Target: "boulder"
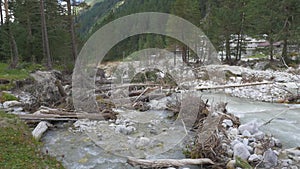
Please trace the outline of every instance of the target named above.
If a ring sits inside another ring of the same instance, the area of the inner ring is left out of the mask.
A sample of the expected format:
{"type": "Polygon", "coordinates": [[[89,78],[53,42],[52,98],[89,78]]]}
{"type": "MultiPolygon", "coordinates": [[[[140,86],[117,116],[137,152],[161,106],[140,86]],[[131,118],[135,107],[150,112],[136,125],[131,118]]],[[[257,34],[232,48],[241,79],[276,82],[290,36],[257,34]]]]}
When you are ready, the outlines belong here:
{"type": "Polygon", "coordinates": [[[32,94],[35,98],[38,98],[37,102],[47,106],[50,106],[55,103],[59,101],[62,97],[62,96],[57,85],[59,83],[58,82],[62,81],[62,74],[58,71],[52,70],[54,71],[37,71],[29,75],[34,78],[34,84],[29,87],[25,90],[32,94]]]}
{"type": "Polygon", "coordinates": [[[18,101],[14,101],[16,100],[12,101],[7,101],[3,103],[3,108],[8,109],[9,108],[22,106],[22,103],[18,101]]]}
{"type": "Polygon", "coordinates": [[[49,123],[44,121],[41,121],[32,132],[33,137],[37,140],[40,140],[41,136],[42,138],[43,133],[47,131],[48,127],[52,126],[53,125],[49,123]]]}
{"type": "Polygon", "coordinates": [[[278,157],[277,156],[272,149],[268,149],[268,150],[264,152],[263,157],[263,164],[265,168],[271,168],[277,166],[278,157]]]}
{"type": "Polygon", "coordinates": [[[250,153],[246,146],[242,143],[238,143],[234,145],[233,149],[234,153],[234,157],[236,157],[236,156],[241,158],[245,160],[247,160],[250,155],[250,153]]]}

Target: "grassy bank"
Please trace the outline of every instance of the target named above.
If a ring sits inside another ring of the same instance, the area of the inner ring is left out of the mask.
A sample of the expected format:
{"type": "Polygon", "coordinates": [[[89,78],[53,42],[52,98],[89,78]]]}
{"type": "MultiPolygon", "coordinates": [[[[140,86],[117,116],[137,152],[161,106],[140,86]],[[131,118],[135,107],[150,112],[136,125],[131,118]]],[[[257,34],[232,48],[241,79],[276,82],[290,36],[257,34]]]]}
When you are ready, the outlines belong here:
{"type": "Polygon", "coordinates": [[[18,68],[16,69],[8,69],[9,65],[5,63],[0,63],[0,80],[5,80],[9,81],[9,83],[3,84],[0,83],[0,91],[3,90],[9,90],[15,86],[14,81],[19,80],[23,80],[29,78],[29,74],[33,71],[39,69],[44,69],[43,66],[36,64],[25,64],[27,63],[20,64],[18,68]]]}
{"type": "Polygon", "coordinates": [[[13,115],[10,115],[0,111],[0,169],[24,169],[43,168],[56,169],[63,168],[62,164],[52,157],[45,155],[41,153],[41,143],[34,140],[29,129],[26,124],[13,115]]]}

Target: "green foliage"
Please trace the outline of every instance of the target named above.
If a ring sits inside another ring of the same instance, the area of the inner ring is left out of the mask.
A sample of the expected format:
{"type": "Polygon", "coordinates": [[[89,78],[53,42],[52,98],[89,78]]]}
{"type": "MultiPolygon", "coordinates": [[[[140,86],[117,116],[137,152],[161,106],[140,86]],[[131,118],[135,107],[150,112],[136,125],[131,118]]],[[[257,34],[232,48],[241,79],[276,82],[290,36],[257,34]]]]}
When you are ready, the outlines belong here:
{"type": "Polygon", "coordinates": [[[1,148],[0,155],[0,164],[1,168],[27,169],[36,168],[48,168],[50,169],[63,168],[62,164],[51,157],[47,155],[42,154],[40,151],[41,146],[39,142],[35,141],[31,135],[31,133],[26,124],[13,115],[10,115],[0,111],[0,150],[1,148]]]}
{"type": "Polygon", "coordinates": [[[34,71],[37,70],[45,70],[45,67],[39,64],[35,64],[27,63],[24,62],[20,64],[19,65],[16,69],[8,69],[9,65],[5,63],[0,63],[0,79],[3,79],[9,81],[9,83],[7,84],[0,84],[0,91],[3,90],[8,90],[12,89],[15,85],[15,83],[14,82],[18,80],[24,80],[28,78],[30,78],[29,74],[34,71]]]}
{"type": "Polygon", "coordinates": [[[256,54],[254,55],[246,57],[248,58],[252,58],[259,59],[266,58],[268,57],[264,54],[256,54]]]}
{"type": "Polygon", "coordinates": [[[9,101],[18,100],[18,98],[11,94],[4,92],[0,92],[0,102],[2,103],[6,101],[9,101]]]}
{"type": "MultiPolygon", "coordinates": [[[[9,3],[10,11],[13,15],[14,21],[9,24],[11,28],[18,48],[19,58],[20,62],[28,62],[41,64],[45,64],[47,58],[44,58],[42,38],[41,19],[39,1],[35,1],[29,0],[23,1],[12,1],[9,3]]],[[[50,52],[52,59],[55,64],[59,64],[64,65],[72,61],[71,54],[71,38],[69,32],[69,27],[65,25],[67,25],[69,17],[67,15],[66,10],[62,5],[60,1],[56,0],[49,1],[45,1],[45,10],[49,44],[50,48],[50,52]]],[[[9,40],[9,37],[7,31],[5,23],[4,25],[0,25],[0,56],[1,60],[9,62],[9,59],[11,55],[9,40]]]]}
{"type": "Polygon", "coordinates": [[[245,160],[244,160],[241,158],[237,156],[236,157],[236,166],[239,167],[243,168],[244,169],[252,169],[252,166],[245,160]]]}

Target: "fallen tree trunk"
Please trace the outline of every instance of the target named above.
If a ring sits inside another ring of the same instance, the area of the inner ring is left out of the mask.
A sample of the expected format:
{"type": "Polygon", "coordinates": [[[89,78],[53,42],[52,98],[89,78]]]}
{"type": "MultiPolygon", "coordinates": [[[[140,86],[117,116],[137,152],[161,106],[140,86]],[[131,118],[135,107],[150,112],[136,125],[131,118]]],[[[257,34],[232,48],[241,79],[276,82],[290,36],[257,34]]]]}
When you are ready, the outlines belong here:
{"type": "Polygon", "coordinates": [[[178,167],[188,165],[192,165],[209,164],[213,164],[215,163],[211,160],[207,158],[195,159],[163,159],[151,160],[139,159],[132,157],[128,157],[127,162],[128,163],[133,166],[137,166],[150,168],[154,168],[171,167],[178,167]]]}
{"type": "Polygon", "coordinates": [[[233,88],[238,87],[256,86],[260,85],[273,84],[273,82],[255,82],[257,83],[252,83],[238,84],[228,85],[212,86],[200,87],[196,87],[196,90],[200,90],[200,91],[204,90],[217,89],[233,88]]]}

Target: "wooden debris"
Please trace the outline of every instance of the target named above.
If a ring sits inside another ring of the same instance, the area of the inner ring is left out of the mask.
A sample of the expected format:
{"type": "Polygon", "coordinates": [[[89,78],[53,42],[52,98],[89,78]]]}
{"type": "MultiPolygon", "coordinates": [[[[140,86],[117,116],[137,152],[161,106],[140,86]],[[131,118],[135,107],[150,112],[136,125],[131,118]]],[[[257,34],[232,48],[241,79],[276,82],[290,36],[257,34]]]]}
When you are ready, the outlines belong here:
{"type": "Polygon", "coordinates": [[[30,122],[51,121],[77,121],[78,119],[82,119],[99,120],[105,120],[104,116],[102,114],[90,113],[85,114],[83,113],[70,113],[63,114],[62,112],[59,114],[27,114],[17,115],[19,116],[21,120],[32,121],[30,122]]]}
{"type": "Polygon", "coordinates": [[[137,166],[149,168],[154,168],[173,167],[178,167],[188,165],[192,165],[209,164],[214,164],[214,163],[211,159],[207,158],[195,159],[159,159],[151,160],[139,159],[132,157],[128,157],[127,162],[128,163],[133,166],[137,166]]]}
{"type": "Polygon", "coordinates": [[[250,83],[240,84],[227,85],[213,86],[197,87],[196,86],[196,90],[200,90],[200,91],[204,90],[219,89],[231,88],[240,87],[255,86],[262,85],[273,84],[273,82],[258,82],[254,83],[250,83]]]}

